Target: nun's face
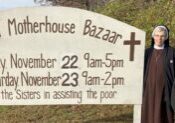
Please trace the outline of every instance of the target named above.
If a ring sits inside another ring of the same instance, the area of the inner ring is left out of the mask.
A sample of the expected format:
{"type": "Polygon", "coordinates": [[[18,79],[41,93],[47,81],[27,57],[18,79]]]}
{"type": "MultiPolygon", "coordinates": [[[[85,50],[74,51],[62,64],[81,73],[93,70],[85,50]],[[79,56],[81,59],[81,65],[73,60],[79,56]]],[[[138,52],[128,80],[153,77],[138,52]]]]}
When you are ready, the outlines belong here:
{"type": "Polygon", "coordinates": [[[165,41],[165,32],[163,31],[156,30],[158,31],[155,31],[154,35],[153,39],[154,37],[154,44],[158,46],[163,46],[163,45],[165,41]]]}

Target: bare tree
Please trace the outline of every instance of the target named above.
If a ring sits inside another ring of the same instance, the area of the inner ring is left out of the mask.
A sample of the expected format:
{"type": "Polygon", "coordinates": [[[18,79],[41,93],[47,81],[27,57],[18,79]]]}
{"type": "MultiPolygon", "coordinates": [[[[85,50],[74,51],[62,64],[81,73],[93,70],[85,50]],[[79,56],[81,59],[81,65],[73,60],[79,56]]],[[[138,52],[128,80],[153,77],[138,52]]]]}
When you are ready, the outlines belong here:
{"type": "Polygon", "coordinates": [[[43,6],[47,6],[52,5],[52,1],[46,0],[34,0],[35,3],[40,5],[43,6]]]}
{"type": "Polygon", "coordinates": [[[104,4],[106,3],[111,0],[34,0],[35,2],[36,3],[42,5],[46,5],[61,6],[65,6],[74,7],[81,8],[89,10],[93,10],[98,6],[106,5],[104,4]]]}

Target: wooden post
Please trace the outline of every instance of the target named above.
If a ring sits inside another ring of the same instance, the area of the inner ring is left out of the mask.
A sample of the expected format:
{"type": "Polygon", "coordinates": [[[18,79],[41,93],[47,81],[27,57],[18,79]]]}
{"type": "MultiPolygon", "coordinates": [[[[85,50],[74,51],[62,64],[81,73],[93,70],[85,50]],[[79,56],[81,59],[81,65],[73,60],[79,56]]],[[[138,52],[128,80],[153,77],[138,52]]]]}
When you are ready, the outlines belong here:
{"type": "Polygon", "coordinates": [[[141,123],[141,105],[134,105],[134,112],[133,123],[141,123]]]}

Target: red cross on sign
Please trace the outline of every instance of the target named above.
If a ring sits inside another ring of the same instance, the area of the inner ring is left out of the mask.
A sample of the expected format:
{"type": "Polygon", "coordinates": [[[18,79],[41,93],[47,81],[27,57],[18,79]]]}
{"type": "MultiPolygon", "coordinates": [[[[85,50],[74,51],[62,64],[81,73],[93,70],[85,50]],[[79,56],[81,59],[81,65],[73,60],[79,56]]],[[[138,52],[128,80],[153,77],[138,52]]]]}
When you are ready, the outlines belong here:
{"type": "Polygon", "coordinates": [[[141,41],[139,40],[135,40],[135,32],[131,32],[131,39],[130,40],[126,40],[124,41],[124,45],[130,45],[130,61],[134,61],[134,57],[135,45],[140,45],[141,43],[141,41]]]}

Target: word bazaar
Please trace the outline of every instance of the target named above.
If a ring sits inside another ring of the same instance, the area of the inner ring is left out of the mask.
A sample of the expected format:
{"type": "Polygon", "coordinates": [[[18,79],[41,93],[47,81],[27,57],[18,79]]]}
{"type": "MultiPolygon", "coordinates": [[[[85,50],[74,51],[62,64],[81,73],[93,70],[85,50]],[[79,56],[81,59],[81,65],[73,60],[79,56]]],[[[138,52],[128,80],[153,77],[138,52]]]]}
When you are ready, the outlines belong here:
{"type": "Polygon", "coordinates": [[[85,21],[84,29],[83,34],[84,35],[89,35],[91,37],[98,38],[96,39],[101,39],[105,41],[108,41],[109,43],[116,44],[116,43],[118,39],[122,39],[122,35],[117,33],[116,31],[112,31],[108,29],[102,28],[104,27],[99,27],[93,24],[92,25],[92,20],[88,19],[85,21]]]}

